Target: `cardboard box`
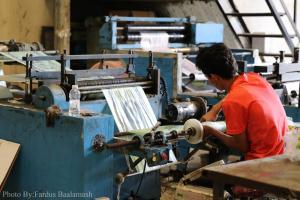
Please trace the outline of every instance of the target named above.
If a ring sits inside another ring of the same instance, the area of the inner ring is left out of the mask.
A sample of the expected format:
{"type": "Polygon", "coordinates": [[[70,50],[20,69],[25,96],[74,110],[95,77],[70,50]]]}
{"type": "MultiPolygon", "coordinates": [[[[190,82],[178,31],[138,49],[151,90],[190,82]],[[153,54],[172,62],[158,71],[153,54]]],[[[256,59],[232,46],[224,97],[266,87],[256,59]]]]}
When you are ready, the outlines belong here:
{"type": "Polygon", "coordinates": [[[16,159],[20,148],[20,144],[15,143],[0,139],[0,192],[1,192],[7,179],[9,174],[16,159]]]}

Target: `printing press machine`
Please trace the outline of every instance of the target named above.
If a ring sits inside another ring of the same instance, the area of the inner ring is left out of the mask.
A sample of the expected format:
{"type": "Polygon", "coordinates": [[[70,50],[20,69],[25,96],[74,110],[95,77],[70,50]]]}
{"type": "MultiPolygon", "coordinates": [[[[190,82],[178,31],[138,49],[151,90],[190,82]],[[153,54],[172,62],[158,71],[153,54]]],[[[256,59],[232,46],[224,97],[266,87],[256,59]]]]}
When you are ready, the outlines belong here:
{"type": "MultiPolygon", "coordinates": [[[[206,104],[201,98],[174,105],[173,110],[169,112],[169,118],[164,120],[164,125],[147,130],[143,130],[142,135],[138,134],[139,130],[135,130],[124,133],[118,133],[115,122],[107,103],[102,94],[102,89],[135,86],[141,86],[146,94],[157,119],[163,117],[164,110],[161,103],[166,100],[163,94],[167,87],[173,87],[167,82],[161,84],[160,70],[153,65],[153,55],[150,51],[147,59],[149,63],[145,66],[136,65],[137,55],[131,54],[64,55],[40,56],[28,55],[22,59],[26,62],[26,73],[23,79],[25,86],[25,91],[14,91],[1,87],[0,117],[1,116],[0,126],[3,131],[0,134],[0,138],[21,144],[21,150],[5,186],[3,190],[12,193],[21,193],[25,191],[36,195],[36,199],[48,197],[64,198],[69,195],[73,196],[80,195],[80,199],[91,199],[105,196],[115,200],[120,182],[115,181],[115,177],[126,176],[120,191],[120,199],[126,199],[131,196],[143,199],[160,199],[160,180],[157,168],[150,169],[146,174],[134,168],[137,164],[145,159],[149,167],[161,166],[176,163],[189,157],[189,146],[181,146],[186,151],[180,151],[181,147],[179,141],[187,141],[194,147],[202,148],[211,151],[215,155],[219,153],[217,146],[202,141],[201,123],[197,120],[184,124],[187,119],[200,116],[206,112],[206,104]],[[114,59],[125,59],[128,65],[122,68],[110,69],[66,71],[66,61],[78,59],[82,60],[93,59],[97,60],[114,59]],[[67,112],[68,108],[68,94],[72,84],[77,84],[82,95],[81,100],[82,116],[69,116],[67,112]],[[47,60],[60,60],[61,71],[41,72],[33,70],[33,63],[47,60]],[[143,75],[136,73],[134,69],[140,68],[147,69],[143,75]],[[136,156],[138,160],[132,161],[128,160],[128,156],[136,156]],[[131,136],[130,140],[124,141],[118,137],[131,136]],[[166,122],[174,125],[165,127],[166,122]],[[138,186],[141,176],[143,180],[138,186]],[[172,150],[174,154],[167,154],[172,150]],[[174,158],[171,162],[170,155],[174,158]]],[[[173,71],[169,71],[167,76],[173,77],[173,71]]],[[[0,199],[4,199],[8,196],[1,196],[0,199]]]]}

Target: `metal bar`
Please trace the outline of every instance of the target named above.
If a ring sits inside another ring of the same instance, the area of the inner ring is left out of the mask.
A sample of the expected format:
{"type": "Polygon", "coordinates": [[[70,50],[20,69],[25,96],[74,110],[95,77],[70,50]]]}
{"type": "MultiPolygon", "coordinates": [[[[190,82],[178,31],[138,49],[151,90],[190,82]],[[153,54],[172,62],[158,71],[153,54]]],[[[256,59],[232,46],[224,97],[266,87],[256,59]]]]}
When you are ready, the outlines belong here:
{"type": "Polygon", "coordinates": [[[126,28],[128,32],[147,31],[183,31],[185,30],[185,26],[159,26],[155,25],[157,26],[127,26],[126,28]]]}
{"type": "MultiPolygon", "coordinates": [[[[93,94],[102,93],[102,90],[103,89],[110,89],[110,88],[103,88],[102,89],[96,90],[90,90],[84,91],[80,91],[81,94],[93,94]]],[[[119,88],[123,86],[121,85],[113,85],[113,87],[110,87],[113,88],[119,88]]],[[[147,89],[152,88],[152,86],[142,86],[143,89],[147,89]]]]}
{"type": "MultiPolygon", "coordinates": [[[[139,34],[131,34],[127,36],[127,39],[131,41],[138,41],[142,39],[142,36],[139,34]]],[[[168,34],[169,39],[184,39],[185,37],[185,35],[183,34],[168,34]]]]}
{"type": "MultiPolygon", "coordinates": [[[[88,54],[86,55],[68,55],[64,56],[64,60],[91,60],[108,59],[122,59],[133,58],[137,58],[138,56],[134,54],[88,54]]],[[[42,61],[57,60],[61,60],[61,56],[59,55],[55,55],[57,56],[41,56],[27,57],[29,58],[23,57],[23,61],[42,61]]]]}
{"type": "Polygon", "coordinates": [[[290,14],[288,9],[285,4],[283,0],[280,0],[281,3],[283,8],[284,8],[286,15],[288,18],[294,30],[294,31],[298,38],[298,39],[300,43],[300,35],[297,29],[296,25],[293,20],[290,14]]]}
{"type": "MultiPolygon", "coordinates": [[[[276,53],[264,53],[262,52],[258,54],[261,56],[266,56],[273,57],[277,56],[276,57],[278,56],[279,58],[280,54],[276,53]]],[[[293,55],[291,54],[285,54],[285,57],[293,57],[293,55]]]]}
{"type": "MultiPolygon", "coordinates": [[[[245,22],[241,16],[237,16],[241,25],[243,28],[244,32],[249,33],[250,33],[250,32],[245,22]]],[[[239,11],[236,6],[233,0],[229,0],[229,2],[231,6],[234,11],[234,12],[239,13],[239,11]]],[[[252,38],[248,38],[248,41],[251,46],[252,46],[252,38]]]]}
{"type": "MultiPolygon", "coordinates": [[[[33,66],[33,62],[31,62],[33,61],[29,62],[29,72],[28,70],[29,80],[30,81],[29,84],[30,84],[29,87],[29,94],[32,95],[33,88],[32,83],[32,78],[31,73],[33,66]]],[[[32,57],[32,54],[31,55],[32,57]]]]}
{"type": "Polygon", "coordinates": [[[298,96],[298,108],[300,108],[300,83],[299,81],[299,85],[298,96]]]}
{"type": "Polygon", "coordinates": [[[273,16],[272,13],[226,13],[227,16],[232,16],[247,17],[262,17],[273,16]]]}
{"type": "MultiPolygon", "coordinates": [[[[238,36],[245,37],[269,37],[280,38],[285,36],[281,34],[256,34],[248,33],[244,33],[242,34],[237,34],[238,36]]],[[[289,34],[290,38],[295,37],[295,35],[290,35],[289,34]]]]}
{"type": "MultiPolygon", "coordinates": [[[[271,0],[266,0],[266,2],[272,14],[273,14],[276,21],[286,41],[292,53],[294,48],[294,44],[293,42],[289,35],[289,34],[285,27],[280,15],[278,13],[275,6],[274,2],[271,0]]],[[[286,14],[288,14],[287,12],[286,14]]]]}
{"type": "MultiPolygon", "coordinates": [[[[130,44],[117,44],[116,47],[118,49],[133,49],[142,48],[142,47],[140,43],[134,43],[130,44]]],[[[173,43],[169,43],[169,48],[181,48],[186,47],[186,43],[180,43],[175,42],[173,43]]]]}
{"type": "Polygon", "coordinates": [[[135,135],[133,133],[127,132],[119,132],[113,135],[116,137],[119,137],[131,135],[135,135]]]}
{"type": "MultiPolygon", "coordinates": [[[[26,78],[29,77],[29,62],[27,58],[26,61],[26,78]]],[[[30,57],[28,56],[30,55],[26,54],[26,58],[30,57]]]]}
{"type": "Polygon", "coordinates": [[[235,36],[236,39],[242,48],[245,48],[243,44],[237,34],[235,30],[227,16],[218,0],[216,2],[225,19],[228,25],[235,36]]]}
{"type": "MultiPolygon", "coordinates": [[[[28,77],[29,79],[29,74],[30,76],[29,72],[29,68],[30,64],[29,63],[31,62],[27,61],[26,62],[26,80],[28,77]]],[[[25,97],[29,96],[28,95],[28,84],[27,79],[25,82],[25,97]]],[[[30,55],[26,54],[26,58],[30,57],[30,55]]]]}
{"type": "Polygon", "coordinates": [[[188,23],[194,20],[190,19],[191,18],[177,18],[159,17],[128,17],[110,16],[106,16],[105,19],[106,22],[114,21],[118,21],[135,22],[163,22],[184,23],[188,23]]]}
{"type": "Polygon", "coordinates": [[[91,86],[87,86],[79,87],[79,90],[82,91],[90,90],[103,89],[111,88],[122,87],[139,86],[141,86],[150,85],[154,83],[151,81],[146,81],[144,82],[135,82],[131,83],[115,84],[103,85],[91,86]]]}
{"type": "Polygon", "coordinates": [[[102,60],[109,59],[125,59],[132,58],[136,58],[139,56],[132,54],[97,54],[90,54],[85,55],[67,55],[66,58],[68,60],[93,60],[104,59],[102,60]]]}
{"type": "Polygon", "coordinates": [[[280,62],[281,64],[284,60],[285,56],[285,52],[284,51],[280,51],[279,55],[280,53],[279,59],[280,57],[280,62]]]}
{"type": "Polygon", "coordinates": [[[42,72],[32,71],[31,73],[32,77],[34,77],[38,79],[59,79],[60,77],[60,71],[52,71],[42,72]]]}
{"type": "Polygon", "coordinates": [[[297,12],[298,14],[297,10],[298,12],[297,8],[298,2],[297,0],[294,0],[294,22],[297,26],[297,12]]]}
{"type": "Polygon", "coordinates": [[[112,76],[117,76],[125,73],[126,71],[126,69],[124,68],[111,68],[107,69],[96,69],[82,70],[78,70],[68,71],[67,74],[72,74],[76,76],[77,80],[78,81],[90,80],[94,78],[90,78],[93,77],[112,76]]]}
{"type": "Polygon", "coordinates": [[[65,59],[64,61],[66,51],[64,49],[64,53],[62,54],[61,55],[61,78],[60,76],[61,80],[61,84],[62,86],[65,82],[65,63],[66,65],[65,59]]]}
{"type": "Polygon", "coordinates": [[[142,82],[147,81],[149,80],[143,77],[137,77],[125,78],[107,79],[101,79],[101,77],[95,77],[95,79],[93,78],[77,78],[77,82],[80,88],[81,87],[88,86],[105,85],[122,84],[129,83],[142,82]]]}
{"type": "Polygon", "coordinates": [[[120,148],[130,146],[139,145],[140,143],[141,142],[137,140],[133,140],[131,141],[126,141],[118,142],[110,144],[108,144],[105,146],[109,149],[120,148]]]}

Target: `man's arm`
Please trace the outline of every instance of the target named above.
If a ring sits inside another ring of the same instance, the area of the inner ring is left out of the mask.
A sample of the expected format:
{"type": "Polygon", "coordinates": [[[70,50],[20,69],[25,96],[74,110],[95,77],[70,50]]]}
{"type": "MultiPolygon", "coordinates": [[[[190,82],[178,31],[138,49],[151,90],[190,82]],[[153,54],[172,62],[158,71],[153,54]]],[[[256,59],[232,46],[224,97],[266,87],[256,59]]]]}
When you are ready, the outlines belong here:
{"type": "Polygon", "coordinates": [[[248,152],[249,150],[249,145],[247,139],[246,133],[244,132],[240,134],[236,135],[229,135],[219,131],[209,126],[203,125],[205,135],[213,135],[219,139],[227,146],[231,148],[236,149],[244,153],[248,152]]]}
{"type": "Polygon", "coordinates": [[[220,101],[211,108],[209,112],[208,112],[204,115],[201,117],[200,121],[216,121],[217,118],[219,113],[222,108],[222,101],[224,100],[222,100],[220,101]]]}

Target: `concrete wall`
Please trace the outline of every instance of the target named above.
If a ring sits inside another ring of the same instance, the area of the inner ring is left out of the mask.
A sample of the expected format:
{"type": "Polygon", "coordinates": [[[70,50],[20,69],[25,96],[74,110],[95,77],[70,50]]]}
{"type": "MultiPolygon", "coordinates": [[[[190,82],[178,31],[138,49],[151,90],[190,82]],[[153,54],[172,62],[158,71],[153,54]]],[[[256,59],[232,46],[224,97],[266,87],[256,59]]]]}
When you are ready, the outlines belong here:
{"type": "Polygon", "coordinates": [[[21,42],[29,42],[40,41],[41,37],[41,30],[42,26],[53,26],[54,12],[54,0],[0,0],[0,40],[7,40],[14,39],[21,42]]]}
{"type": "Polygon", "coordinates": [[[210,21],[218,23],[221,23],[225,25],[225,36],[224,41],[229,47],[234,48],[239,48],[240,46],[235,37],[228,26],[223,16],[216,3],[213,1],[206,3],[203,1],[183,1],[185,2],[173,3],[169,3],[159,7],[159,9],[157,9],[158,14],[162,16],[179,17],[196,16],[198,21],[202,21],[205,22],[210,21]]]}

